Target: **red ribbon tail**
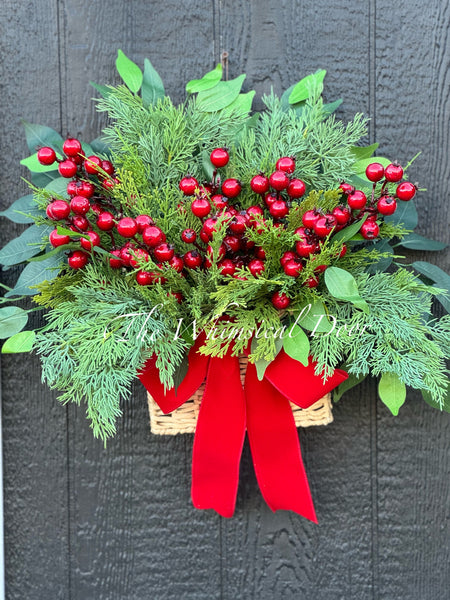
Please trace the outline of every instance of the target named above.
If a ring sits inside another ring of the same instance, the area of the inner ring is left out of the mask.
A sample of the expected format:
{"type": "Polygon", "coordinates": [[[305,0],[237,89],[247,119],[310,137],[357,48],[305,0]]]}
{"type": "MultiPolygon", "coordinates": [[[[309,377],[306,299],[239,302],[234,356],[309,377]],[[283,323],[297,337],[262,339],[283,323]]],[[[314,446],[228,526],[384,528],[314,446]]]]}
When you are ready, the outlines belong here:
{"type": "Polygon", "coordinates": [[[259,382],[254,364],[249,363],[246,374],[245,389],[248,435],[257,479],[263,496],[266,502],[273,511],[281,509],[293,511],[316,523],[317,521],[309,486],[301,455],[300,444],[292,410],[287,399],[265,379],[259,382]]]}
{"type": "Polygon", "coordinates": [[[246,427],[245,398],[240,379],[239,362],[237,358],[228,355],[222,358],[211,358],[209,365],[205,390],[200,407],[193,448],[192,471],[192,485],[191,494],[193,503],[196,508],[203,509],[211,508],[224,517],[230,517],[234,514],[239,477],[239,468],[246,427]]]}

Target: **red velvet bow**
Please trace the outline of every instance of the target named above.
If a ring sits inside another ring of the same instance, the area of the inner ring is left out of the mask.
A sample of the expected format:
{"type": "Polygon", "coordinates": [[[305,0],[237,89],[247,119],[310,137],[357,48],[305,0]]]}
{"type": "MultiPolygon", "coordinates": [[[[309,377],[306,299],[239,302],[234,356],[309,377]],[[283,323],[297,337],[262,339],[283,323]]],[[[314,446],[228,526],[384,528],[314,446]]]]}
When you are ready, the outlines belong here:
{"type": "Polygon", "coordinates": [[[307,367],[291,358],[282,350],[268,367],[262,381],[258,380],[255,366],[249,362],[243,388],[241,384],[238,358],[228,354],[222,358],[211,358],[197,353],[205,338],[199,338],[188,354],[189,368],[186,376],[175,393],[174,388],[165,392],[160,380],[155,356],[147,362],[139,378],[165,414],[172,412],[190,398],[206,378],[206,385],[200,407],[193,448],[191,493],[194,506],[201,509],[211,508],[226,518],[234,514],[239,476],[239,465],[245,434],[247,430],[257,479],[264,499],[273,511],[280,509],[291,510],[317,523],[317,520],[301,455],[298,435],[289,401],[303,408],[307,408],[346,379],[348,373],[338,369],[323,383],[322,377],[314,374],[315,365],[310,361],[307,367]]]}

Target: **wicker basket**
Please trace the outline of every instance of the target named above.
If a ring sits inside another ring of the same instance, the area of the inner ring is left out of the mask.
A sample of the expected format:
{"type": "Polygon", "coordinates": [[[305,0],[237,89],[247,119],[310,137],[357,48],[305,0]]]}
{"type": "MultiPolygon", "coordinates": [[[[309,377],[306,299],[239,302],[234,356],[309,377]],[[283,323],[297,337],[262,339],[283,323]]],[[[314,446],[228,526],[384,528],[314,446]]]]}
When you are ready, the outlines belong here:
{"type": "MultiPolygon", "coordinates": [[[[147,394],[150,417],[150,424],[152,433],[162,435],[173,435],[185,433],[194,433],[198,416],[201,401],[205,387],[204,382],[194,395],[176,410],[169,414],[164,414],[160,409],[150,394],[147,394]]],[[[290,402],[293,411],[295,423],[297,427],[307,427],[315,425],[326,425],[332,422],[333,418],[331,406],[331,394],[327,394],[307,409],[302,409],[290,402]]],[[[247,357],[240,357],[240,368],[241,380],[243,383],[247,366],[247,357]]]]}

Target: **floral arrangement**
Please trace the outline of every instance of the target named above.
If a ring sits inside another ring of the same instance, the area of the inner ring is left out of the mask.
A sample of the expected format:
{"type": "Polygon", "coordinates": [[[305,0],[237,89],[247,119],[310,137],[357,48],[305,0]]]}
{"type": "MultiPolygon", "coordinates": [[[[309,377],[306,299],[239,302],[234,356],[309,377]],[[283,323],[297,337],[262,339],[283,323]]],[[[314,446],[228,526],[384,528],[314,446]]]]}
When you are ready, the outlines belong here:
{"type": "Polygon", "coordinates": [[[342,101],[323,103],[324,70],[308,75],[278,98],[273,92],[263,98],[264,111],[251,113],[254,92],[240,93],[246,75],[223,82],[221,64],[200,79],[187,83],[187,101],[176,107],[165,93],[161,78],[147,59],[143,71],[119,50],[116,66],[125,84],[116,87],[93,84],[100,95],[97,109],[108,113],[110,123],[101,137],[88,144],[59,134],[48,127],[24,123],[30,156],[21,162],[31,171],[31,192],[1,214],[17,223],[33,223],[0,251],[0,263],[6,267],[26,263],[14,288],[6,291],[0,311],[4,352],[36,351],[41,356],[43,380],[61,392],[60,401],[85,404],[94,434],[105,440],[112,435],[134,378],[139,377],[165,413],[176,409],[207,379],[194,444],[192,497],[197,508],[212,508],[229,517],[234,511],[241,447],[247,429],[260,487],[270,507],[292,509],[313,520],[315,516],[288,401],[305,408],[334,388],[334,400],[369,375],[377,378],[380,398],[395,416],[406,399],[406,387],[420,389],[426,402],[443,411],[450,408],[445,360],[448,356],[449,315],[436,320],[431,311],[434,298],[448,310],[449,275],[427,262],[403,263],[401,248],[439,250],[446,246],[413,233],[419,219],[413,201],[419,187],[407,178],[411,161],[405,166],[373,154],[379,145],[360,146],[368,120],[359,113],[346,125],[333,114],[342,101]],[[35,330],[25,330],[29,310],[11,303],[28,295],[46,314],[46,325],[35,330]],[[244,390],[240,382],[238,356],[248,360],[244,390]]]}

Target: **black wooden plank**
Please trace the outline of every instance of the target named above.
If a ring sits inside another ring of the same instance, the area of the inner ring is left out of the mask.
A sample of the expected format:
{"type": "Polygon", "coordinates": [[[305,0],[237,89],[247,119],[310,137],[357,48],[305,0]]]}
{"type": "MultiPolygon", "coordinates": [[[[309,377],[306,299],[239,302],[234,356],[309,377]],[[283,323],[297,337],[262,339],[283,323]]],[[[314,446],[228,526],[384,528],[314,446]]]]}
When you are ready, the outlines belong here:
{"type": "MultiPolygon", "coordinates": [[[[132,401],[126,405],[117,436],[104,451],[101,442],[93,440],[82,409],[71,408],[69,412],[70,511],[71,533],[71,593],[74,600],[99,599],[188,598],[209,600],[220,597],[220,520],[216,515],[200,513],[192,507],[190,499],[190,463],[192,436],[162,437],[150,435],[144,389],[138,385],[132,401]]],[[[63,99],[63,109],[68,129],[85,139],[98,136],[102,122],[89,99],[93,95],[88,80],[104,83],[118,81],[114,65],[118,47],[142,67],[147,56],[162,76],[167,91],[176,102],[185,98],[184,85],[188,79],[199,76],[213,67],[212,5],[208,2],[165,3],[123,2],[95,3],[79,0],[63,3],[64,38],[63,43],[64,68],[66,75],[63,99]]]]}
{"type": "MultiPolygon", "coordinates": [[[[379,542],[378,595],[380,599],[399,599],[420,598],[424,600],[447,598],[450,585],[450,551],[448,542],[450,533],[450,457],[449,446],[450,416],[434,410],[424,403],[419,393],[411,393],[396,419],[380,404],[378,410],[378,538],[379,542]]],[[[450,99],[448,44],[449,40],[450,8],[446,2],[412,3],[396,6],[394,21],[391,3],[377,0],[377,41],[376,134],[385,155],[405,161],[421,150],[421,155],[411,167],[411,178],[429,190],[418,194],[417,203],[420,215],[420,233],[449,242],[449,164],[448,160],[450,99]]],[[[435,254],[412,252],[408,255],[411,260],[428,260],[450,271],[450,253],[446,251],[435,254]]]]}
{"type": "MultiPolygon", "coordinates": [[[[343,399],[335,409],[335,422],[327,427],[311,428],[299,433],[319,520],[318,527],[296,515],[284,512],[272,514],[260,498],[249,457],[243,467],[237,517],[223,523],[224,598],[286,599],[295,598],[369,598],[372,588],[372,470],[371,444],[373,424],[370,401],[374,399],[372,388],[365,386],[343,399]]],[[[351,118],[355,112],[369,112],[369,6],[364,3],[340,4],[322,1],[313,3],[291,2],[226,2],[219,3],[221,48],[230,52],[230,78],[246,71],[248,89],[257,89],[257,96],[270,92],[271,85],[278,94],[309,73],[321,68],[327,69],[325,96],[330,101],[344,96],[344,102],[338,114],[344,118],[351,118]]]]}
{"type": "MultiPolygon", "coordinates": [[[[2,381],[4,454],[6,586],[6,595],[9,600],[26,598],[45,599],[52,598],[65,600],[69,597],[68,582],[68,534],[66,436],[66,410],[57,403],[54,396],[40,382],[38,358],[25,355],[2,356],[2,381]]],[[[57,5],[54,0],[43,0],[35,11],[27,4],[5,0],[0,6],[2,60],[0,116],[1,121],[0,144],[3,149],[2,166],[0,173],[0,201],[2,210],[28,189],[19,176],[28,176],[28,171],[19,165],[19,160],[28,154],[20,121],[21,116],[32,122],[41,122],[60,129],[60,100],[59,87],[57,5]]],[[[19,227],[2,220],[0,232],[0,247],[19,231],[19,227]]],[[[2,281],[12,283],[15,270],[2,273],[2,281]]]]}

